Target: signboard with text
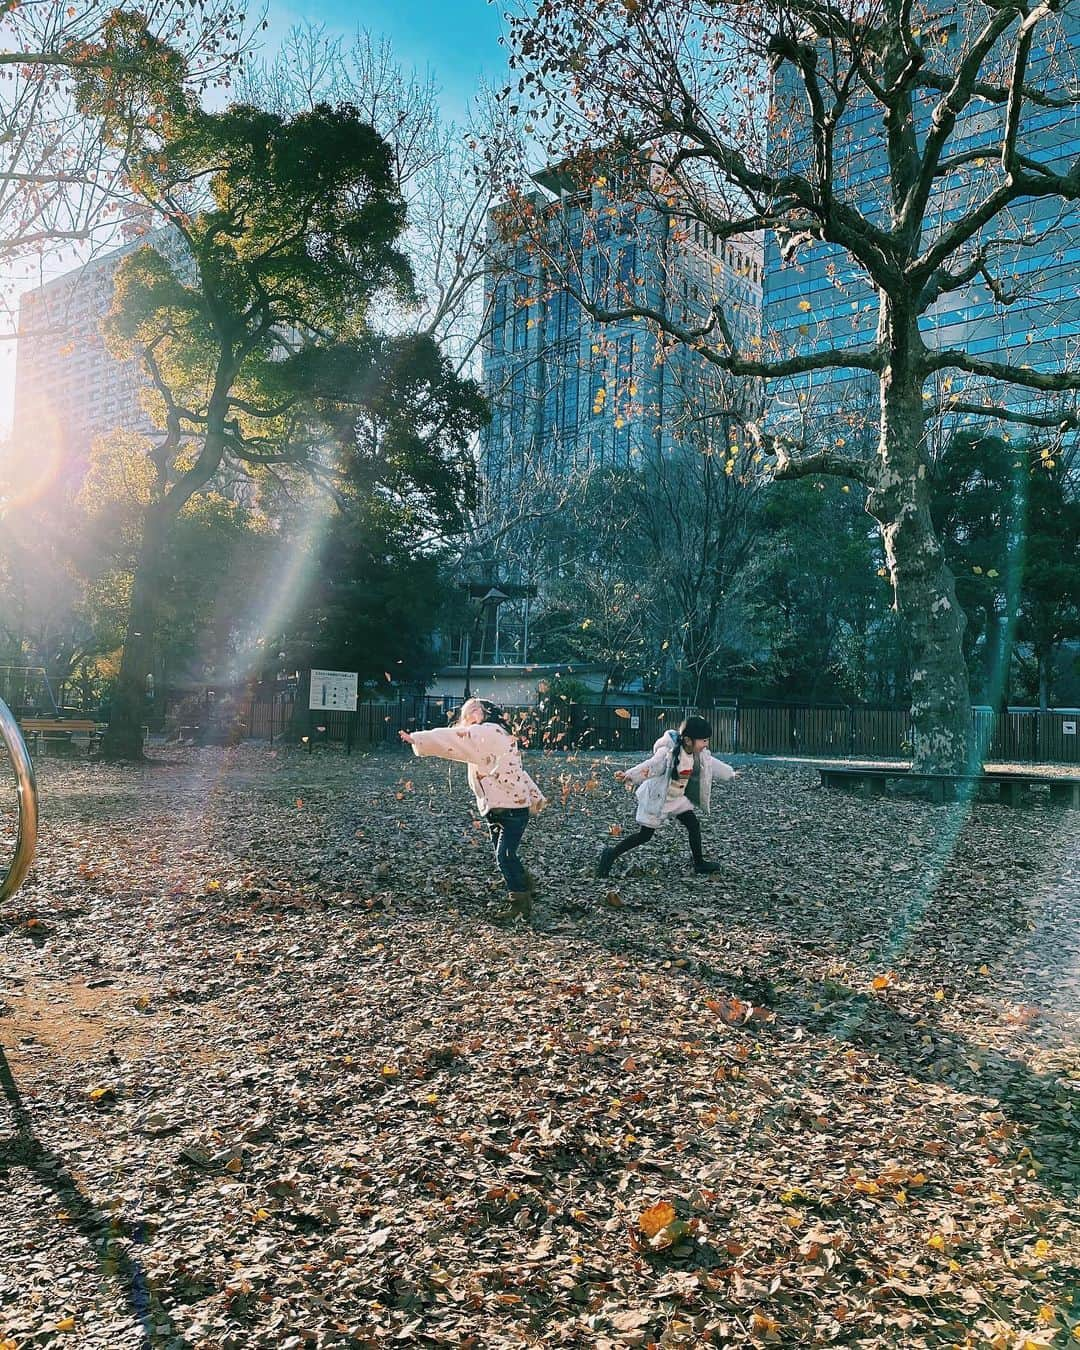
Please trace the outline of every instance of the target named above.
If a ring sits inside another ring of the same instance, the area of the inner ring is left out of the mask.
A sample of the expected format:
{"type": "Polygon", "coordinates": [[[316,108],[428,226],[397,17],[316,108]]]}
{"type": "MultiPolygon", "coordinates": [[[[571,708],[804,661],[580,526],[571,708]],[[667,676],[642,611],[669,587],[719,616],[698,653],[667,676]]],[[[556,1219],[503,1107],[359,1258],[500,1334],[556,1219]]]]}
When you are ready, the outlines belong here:
{"type": "Polygon", "coordinates": [[[320,711],[338,710],[355,712],[357,708],[358,692],[358,672],[311,670],[310,682],[309,709],[320,711]]]}

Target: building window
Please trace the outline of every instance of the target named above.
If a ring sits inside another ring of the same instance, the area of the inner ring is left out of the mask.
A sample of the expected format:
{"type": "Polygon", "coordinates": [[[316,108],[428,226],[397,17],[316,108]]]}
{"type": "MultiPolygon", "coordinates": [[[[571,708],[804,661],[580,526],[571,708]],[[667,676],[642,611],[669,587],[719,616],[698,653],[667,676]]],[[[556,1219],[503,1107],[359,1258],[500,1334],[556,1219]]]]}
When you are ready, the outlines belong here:
{"type": "Polygon", "coordinates": [[[632,241],[620,251],[618,262],[618,272],[620,287],[623,292],[633,295],[635,287],[635,279],[637,271],[637,244],[632,241]]]}
{"type": "Polygon", "coordinates": [[[519,279],[515,287],[515,307],[513,315],[513,352],[523,351],[527,344],[527,326],[528,320],[527,309],[524,302],[527,297],[527,282],[519,279]]]}

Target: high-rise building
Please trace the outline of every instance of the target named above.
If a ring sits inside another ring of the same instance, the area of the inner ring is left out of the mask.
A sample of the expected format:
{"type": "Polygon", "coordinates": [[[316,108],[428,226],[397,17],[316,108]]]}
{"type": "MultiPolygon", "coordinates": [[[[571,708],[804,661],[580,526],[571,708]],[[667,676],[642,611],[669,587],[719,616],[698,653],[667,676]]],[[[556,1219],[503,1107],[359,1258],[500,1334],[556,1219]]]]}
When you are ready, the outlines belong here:
{"type": "Polygon", "coordinates": [[[732,382],[684,344],[664,340],[640,317],[599,323],[578,300],[576,292],[607,311],[646,306],[692,326],[703,319],[717,296],[724,296],[743,340],[756,340],[760,330],[762,244],[759,236],[722,240],[679,214],[620,200],[617,171],[598,175],[586,188],[561,165],[534,175],[539,188],[526,205],[543,234],[542,248],[530,237],[503,243],[505,211],[496,208],[489,223],[494,242],[486,289],[489,324],[483,355],[483,382],[494,414],[483,440],[482,465],[487,486],[496,501],[512,500],[523,484],[559,481],[594,468],[635,468],[648,456],[681,443],[705,449],[712,438],[727,444],[750,411],[754,393],[747,383],[732,382]]]}
{"type": "MultiPolygon", "coordinates": [[[[1074,283],[1080,260],[1080,209],[1051,195],[1018,201],[974,236],[966,253],[950,261],[955,272],[982,247],[987,263],[963,284],[944,291],[919,320],[928,347],[960,349],[974,357],[1038,369],[1080,368],[1080,296],[1074,283]]],[[[765,245],[763,340],[766,355],[783,356],[873,344],[880,314],[876,293],[847,251],[835,245],[802,243],[785,262],[776,233],[769,232],[765,245]]],[[[1064,6],[1057,27],[1040,26],[1027,69],[1026,84],[1045,93],[1045,106],[1025,105],[1018,149],[1063,173],[1080,158],[1080,112],[1065,68],[1069,54],[1080,50],[1080,12],[1064,6]]],[[[924,214],[922,246],[940,238],[1001,180],[1000,149],[1007,103],[975,97],[957,122],[924,214]]],[[[769,383],[765,397],[771,423],[807,441],[844,432],[839,422],[873,436],[879,396],[875,378],[857,370],[835,368],[769,383]]],[[[892,213],[883,109],[865,93],[852,99],[834,131],[834,190],[874,222],[889,229],[892,213]]],[[[775,77],[768,152],[772,167],[816,176],[805,86],[791,65],[784,63],[775,77]]],[[[947,412],[950,402],[996,403],[1008,410],[1036,410],[1044,406],[1045,394],[958,371],[944,371],[927,401],[945,410],[940,426],[974,424],[979,418],[947,412]]],[[[911,23],[924,47],[926,61],[949,71],[971,45],[973,23],[983,24],[986,10],[963,5],[948,11],[934,3],[912,10],[911,23]]],[[[923,146],[941,90],[927,86],[914,111],[916,140],[923,146]]]]}
{"type": "Polygon", "coordinates": [[[161,228],[52,280],[37,289],[25,292],[20,299],[13,436],[16,453],[24,457],[44,453],[57,458],[60,480],[76,486],[84,476],[95,437],[120,429],[150,434],[153,428],[139,400],[146,381],[137,361],[119,361],[105,348],[100,325],[111,308],[116,270],[125,257],[148,243],[172,256],[180,256],[179,236],[161,228]]]}
{"type": "Polygon", "coordinates": [[[492,640],[490,622],[477,629],[472,661],[528,662],[537,648],[531,624],[543,611],[551,580],[587,563],[602,571],[613,562],[602,543],[552,530],[549,515],[572,484],[586,489],[591,474],[605,470],[653,472],[679,455],[722,453],[724,465],[748,418],[760,416],[760,388],[755,382],[733,380],[680,340],[662,334],[642,317],[595,318],[592,309],[608,313],[648,308],[689,329],[707,324],[711,308],[721,296],[743,343],[759,341],[763,246],[759,235],[722,239],[659,198],[655,206],[642,206],[615,162],[585,181],[567,166],[555,165],[533,176],[538,188],[526,200],[490,213],[491,260],[485,286],[488,321],[483,352],[483,380],[493,418],[482,439],[481,469],[487,504],[494,520],[524,519],[520,529],[497,533],[498,545],[468,575],[473,586],[512,593],[498,607],[500,638],[492,640]]]}

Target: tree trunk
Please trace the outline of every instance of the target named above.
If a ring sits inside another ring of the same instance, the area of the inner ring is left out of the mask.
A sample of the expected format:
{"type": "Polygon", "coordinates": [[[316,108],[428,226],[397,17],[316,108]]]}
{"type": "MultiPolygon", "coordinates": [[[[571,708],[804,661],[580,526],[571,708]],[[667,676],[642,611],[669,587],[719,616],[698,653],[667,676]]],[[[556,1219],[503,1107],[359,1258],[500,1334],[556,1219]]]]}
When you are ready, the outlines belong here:
{"type": "Polygon", "coordinates": [[[139,760],[143,758],[143,730],[147,717],[146,676],[152,673],[159,599],[159,564],[167,534],[167,520],[153,509],[148,514],[133,581],[132,597],[126,631],[120,670],[112,697],[108,727],[102,742],[102,757],[109,760],[139,760]]]}
{"type": "Polygon", "coordinates": [[[1046,713],[1049,708],[1050,674],[1052,662],[1053,648],[1049,646],[1041,646],[1036,649],[1038,676],[1038,699],[1040,712],[1046,713]]]}
{"type": "Polygon", "coordinates": [[[963,650],[964,615],[956,599],[954,580],[932,523],[925,460],[925,424],[922,395],[922,342],[915,317],[886,312],[883,304],[882,332],[891,356],[881,378],[881,423],[876,482],[872,486],[866,507],[879,523],[894,589],[894,605],[906,627],[911,647],[912,720],[914,732],[914,768],[921,772],[962,773],[972,768],[972,724],[968,675],[963,650]]]}
{"type": "Polygon", "coordinates": [[[301,673],[293,714],[285,739],[294,744],[300,744],[312,736],[314,723],[310,707],[310,695],[311,671],[310,667],[301,673]]]}

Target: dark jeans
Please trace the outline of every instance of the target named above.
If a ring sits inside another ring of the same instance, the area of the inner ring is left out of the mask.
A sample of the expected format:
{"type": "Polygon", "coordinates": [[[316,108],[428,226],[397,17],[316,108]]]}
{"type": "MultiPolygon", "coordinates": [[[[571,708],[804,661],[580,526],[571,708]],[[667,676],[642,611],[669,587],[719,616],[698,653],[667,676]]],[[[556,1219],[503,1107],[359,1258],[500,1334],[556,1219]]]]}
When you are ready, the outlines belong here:
{"type": "Polygon", "coordinates": [[[496,860],[509,891],[519,893],[528,889],[527,876],[517,852],[529,820],[529,811],[527,807],[519,808],[491,809],[486,817],[496,860]]]}
{"type": "MultiPolygon", "coordinates": [[[[674,816],[687,830],[690,848],[694,861],[698,863],[703,861],[701,829],[699,820],[693,811],[686,811],[674,816]]],[[[655,834],[655,828],[641,826],[637,833],[622,840],[611,849],[612,860],[648,841],[655,834]]]]}

